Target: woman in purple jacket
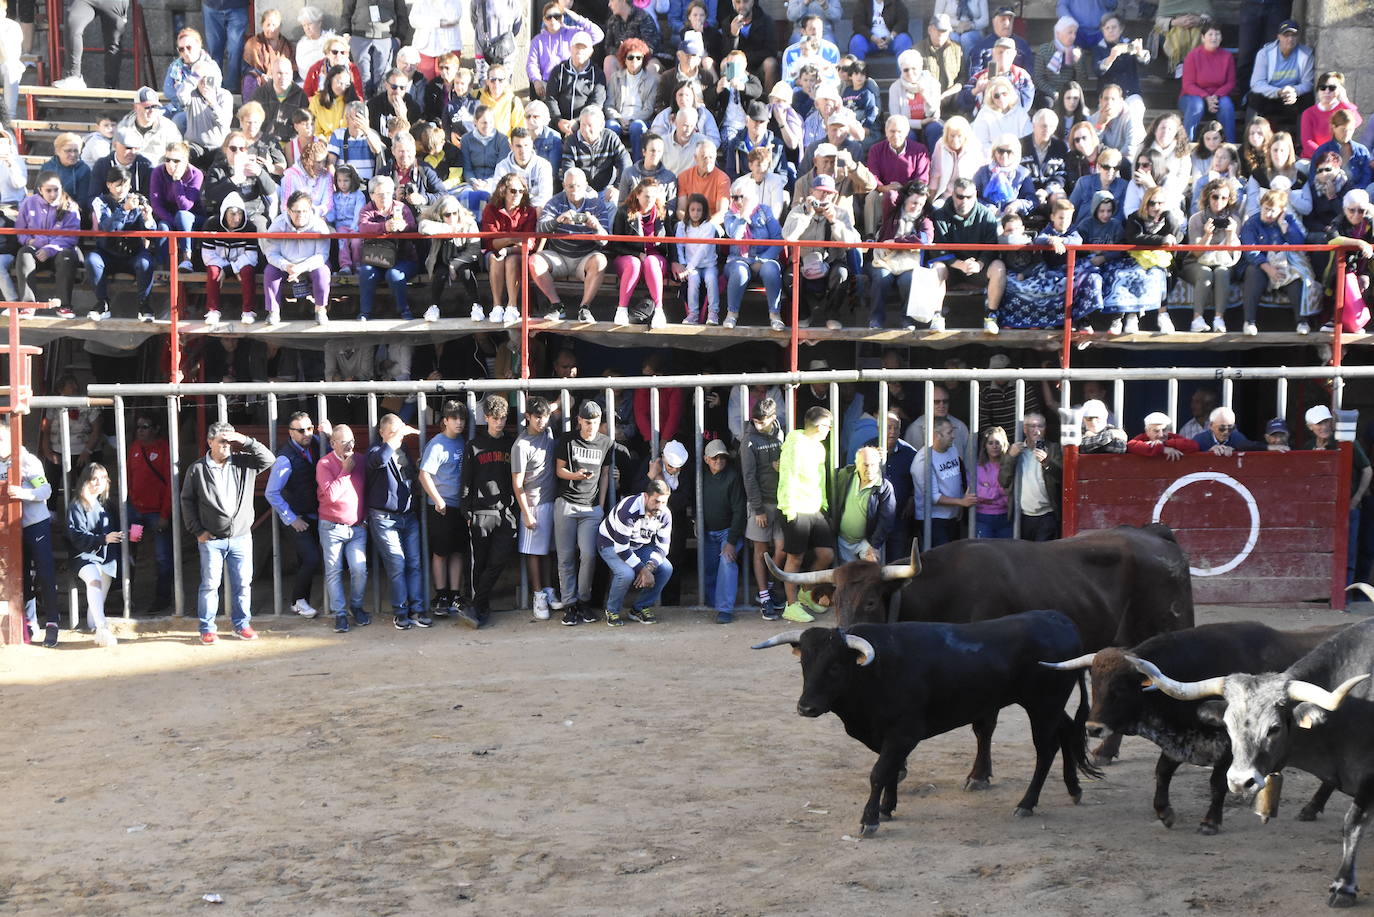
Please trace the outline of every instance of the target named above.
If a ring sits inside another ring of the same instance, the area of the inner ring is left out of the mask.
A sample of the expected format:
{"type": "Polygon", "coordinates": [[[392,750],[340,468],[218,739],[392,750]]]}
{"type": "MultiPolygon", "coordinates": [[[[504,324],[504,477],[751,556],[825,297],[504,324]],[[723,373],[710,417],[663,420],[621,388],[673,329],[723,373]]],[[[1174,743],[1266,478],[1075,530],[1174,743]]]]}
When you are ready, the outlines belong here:
{"type": "MultiPolygon", "coordinates": [[[[150,182],[149,199],[160,230],[193,231],[199,221],[198,213],[204,177],[200,170],[190,164],[190,146],[184,142],[168,144],[163,159],[163,168],[153,170],[150,182]]],[[[192,271],[191,252],[191,239],[178,239],[179,270],[192,271]]],[[[164,242],[163,253],[167,250],[164,242]]]]}
{"type": "Polygon", "coordinates": [[[79,261],[76,236],[25,234],[23,230],[52,229],[75,231],[81,229],[79,207],[62,188],[60,177],[54,171],[43,171],[36,181],[37,191],[21,202],[15,225],[21,231],[18,236],[19,248],[16,255],[20,301],[33,302],[37,299],[29,283],[30,274],[41,266],[53,268],[56,284],[53,298],[60,301],[59,309],[70,309],[76,267],[79,261]]]}

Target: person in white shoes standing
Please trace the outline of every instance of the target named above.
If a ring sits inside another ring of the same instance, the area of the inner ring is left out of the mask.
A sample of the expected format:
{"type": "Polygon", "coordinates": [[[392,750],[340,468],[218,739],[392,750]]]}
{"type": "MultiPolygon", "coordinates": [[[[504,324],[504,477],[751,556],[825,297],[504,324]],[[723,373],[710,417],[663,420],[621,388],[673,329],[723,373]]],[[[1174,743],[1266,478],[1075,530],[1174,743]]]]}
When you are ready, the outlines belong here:
{"type": "Polygon", "coordinates": [[[318,530],[318,500],[315,467],[325,449],[322,442],[333,432],[327,421],[322,421],[317,435],[310,414],[299,410],[290,416],[287,427],[288,441],[279,447],[268,477],[265,494],[267,501],[290,532],[296,549],[297,560],[292,579],[292,611],[303,617],[314,618],[318,612],[309,602],[315,574],[320,569],[321,551],[318,530]]]}
{"type": "Polygon", "coordinates": [[[525,562],[533,600],[534,618],[547,621],[552,604],[557,600],[552,573],[550,552],[553,548],[553,528],[555,491],[555,441],[549,428],[550,406],[545,398],[536,396],[529,399],[525,411],[525,426],[512,448],[512,482],[518,510],[517,547],[525,562]]]}

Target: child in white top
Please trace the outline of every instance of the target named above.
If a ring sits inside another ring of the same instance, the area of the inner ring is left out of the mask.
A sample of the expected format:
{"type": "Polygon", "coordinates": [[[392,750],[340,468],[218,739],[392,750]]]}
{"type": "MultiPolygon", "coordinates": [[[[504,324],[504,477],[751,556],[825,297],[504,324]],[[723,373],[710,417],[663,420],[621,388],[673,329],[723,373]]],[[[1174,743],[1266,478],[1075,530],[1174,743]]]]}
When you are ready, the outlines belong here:
{"type": "MultiPolygon", "coordinates": [[[[678,264],[674,264],[674,274],[680,279],[686,277],[688,300],[684,325],[702,324],[701,305],[701,288],[705,285],[707,301],[705,325],[719,325],[718,245],[678,243],[678,264]]],[[[721,236],[720,227],[711,218],[708,203],[704,195],[698,193],[690,195],[686,207],[686,220],[677,222],[675,236],[687,238],[713,239],[721,236]]]]}

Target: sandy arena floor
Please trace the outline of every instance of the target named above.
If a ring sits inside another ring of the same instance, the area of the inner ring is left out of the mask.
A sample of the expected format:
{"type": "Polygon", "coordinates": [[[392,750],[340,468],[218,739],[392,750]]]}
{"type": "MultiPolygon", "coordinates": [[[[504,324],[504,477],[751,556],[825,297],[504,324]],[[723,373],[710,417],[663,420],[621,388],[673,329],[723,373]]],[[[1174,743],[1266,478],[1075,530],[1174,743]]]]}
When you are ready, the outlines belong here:
{"type": "MultiPolygon", "coordinates": [[[[262,640],[195,646],[193,623],[130,635],[114,649],[96,649],[85,636],[66,633],[58,651],[25,646],[0,650],[0,684],[9,718],[0,755],[7,810],[0,826],[0,913],[30,915],[251,914],[255,915],[594,914],[732,915],[795,914],[1027,915],[1304,914],[1324,912],[1325,887],[1338,866],[1342,795],[1315,824],[1292,819],[1317,782],[1290,771],[1280,818],[1264,826],[1237,801],[1217,838],[1192,832],[1205,807],[1205,770],[1185,766],[1173,782],[1177,827],[1164,830],[1149,810],[1155,747],[1131,738],[1104,781],[1087,783],[1082,807],[1071,806],[1053,769],[1034,819],[1010,817],[1032,768],[1028,729],[1019,708],[1004,711],[994,751],[995,787],[980,794],[960,790],[974,748],[964,729],[918,747],[894,819],[873,840],[854,841],[873,755],[846,736],[835,716],[810,721],[795,714],[800,668],[785,648],[751,653],[748,645],[784,628],[752,617],[722,628],[697,615],[669,612],[661,625],[561,627],[509,612],[480,634],[444,622],[427,632],[397,632],[385,621],[343,636],[316,622],[259,620],[262,640]]],[[[1251,618],[1293,627],[1352,618],[1312,609],[1206,608],[1199,622],[1251,618]]]]}

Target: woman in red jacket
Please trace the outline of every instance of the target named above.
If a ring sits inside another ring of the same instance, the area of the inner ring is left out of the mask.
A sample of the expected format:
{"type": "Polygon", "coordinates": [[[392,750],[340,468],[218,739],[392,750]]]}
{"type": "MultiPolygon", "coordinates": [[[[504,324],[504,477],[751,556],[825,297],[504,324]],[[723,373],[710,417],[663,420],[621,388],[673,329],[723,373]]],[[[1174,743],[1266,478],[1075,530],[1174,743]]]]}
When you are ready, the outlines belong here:
{"type": "MultiPolygon", "coordinates": [[[[518,246],[527,243],[527,238],[513,235],[483,239],[484,254],[486,258],[492,295],[492,310],[503,309],[503,322],[512,323],[520,320],[520,291],[522,260],[518,246]]],[[[538,211],[531,205],[529,183],[519,174],[512,172],[501,177],[483,210],[479,227],[482,232],[514,233],[532,233],[537,229],[538,211]]]]}
{"type": "Polygon", "coordinates": [[[1221,47],[1222,35],[1219,26],[1210,25],[1203,34],[1202,44],[1192,50],[1184,60],[1180,104],[1186,129],[1191,139],[1205,113],[1221,122],[1226,142],[1235,143],[1235,111],[1230,96],[1236,85],[1236,63],[1231,52],[1221,47]]]}

